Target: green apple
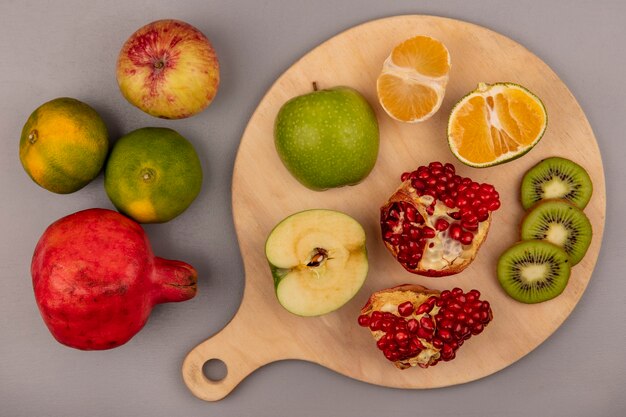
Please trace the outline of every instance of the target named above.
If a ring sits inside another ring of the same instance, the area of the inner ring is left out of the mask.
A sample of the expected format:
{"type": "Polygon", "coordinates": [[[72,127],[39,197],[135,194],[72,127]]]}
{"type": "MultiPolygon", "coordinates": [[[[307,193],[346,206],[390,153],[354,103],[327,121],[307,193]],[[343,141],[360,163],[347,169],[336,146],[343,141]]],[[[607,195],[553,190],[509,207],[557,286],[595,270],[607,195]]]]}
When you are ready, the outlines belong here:
{"type": "Polygon", "coordinates": [[[294,214],[281,221],[271,232],[266,242],[265,252],[274,280],[276,295],[281,305],[290,312],[302,316],[317,316],[336,310],[350,300],[361,287],[365,280],[368,270],[368,263],[365,232],[361,225],[353,218],[341,212],[321,209],[313,209],[294,214]]]}
{"type": "Polygon", "coordinates": [[[340,86],[331,89],[315,91],[291,99],[282,106],[276,118],[274,130],[275,143],[278,154],[286,167],[295,178],[308,188],[315,190],[321,190],[359,183],[370,173],[376,162],[379,146],[379,136],[378,123],[373,109],[359,92],[349,87],[340,86]]]}

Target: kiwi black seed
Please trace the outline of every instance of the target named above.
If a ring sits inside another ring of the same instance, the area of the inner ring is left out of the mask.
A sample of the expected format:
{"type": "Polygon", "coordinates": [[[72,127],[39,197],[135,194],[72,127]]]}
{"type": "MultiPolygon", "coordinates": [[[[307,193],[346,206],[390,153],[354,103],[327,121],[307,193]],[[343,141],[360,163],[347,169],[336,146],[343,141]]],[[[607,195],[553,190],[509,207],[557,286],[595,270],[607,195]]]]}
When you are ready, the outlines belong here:
{"type": "Polygon", "coordinates": [[[521,239],[526,240],[537,239],[547,241],[563,248],[569,257],[571,266],[576,265],[584,256],[591,242],[592,236],[592,227],[589,220],[582,210],[564,200],[547,200],[537,203],[525,216],[521,224],[521,239]]]}
{"type": "Polygon", "coordinates": [[[497,274],[499,282],[507,294],[516,300],[525,303],[537,303],[549,300],[561,294],[566,287],[570,274],[570,263],[569,258],[563,249],[549,242],[538,240],[531,240],[517,243],[504,252],[499,259],[497,267],[497,274]]]}
{"type": "Polygon", "coordinates": [[[576,163],[568,159],[557,157],[552,157],[543,160],[528,171],[523,177],[521,189],[521,201],[525,210],[527,210],[536,203],[541,200],[548,199],[565,199],[583,210],[591,198],[593,190],[592,182],[586,170],[576,163]]]}

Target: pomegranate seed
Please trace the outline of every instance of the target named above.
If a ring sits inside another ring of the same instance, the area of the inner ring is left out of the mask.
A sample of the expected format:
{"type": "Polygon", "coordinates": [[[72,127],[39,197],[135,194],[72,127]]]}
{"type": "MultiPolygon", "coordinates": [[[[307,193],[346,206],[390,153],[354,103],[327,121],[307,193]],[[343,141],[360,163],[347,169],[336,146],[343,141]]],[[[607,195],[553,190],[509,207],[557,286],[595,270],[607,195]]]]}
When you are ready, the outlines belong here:
{"type": "Polygon", "coordinates": [[[410,348],[407,346],[405,347],[401,347],[398,349],[399,359],[407,359],[409,356],[410,352],[410,348]]]}
{"type": "Polygon", "coordinates": [[[368,327],[370,323],[370,317],[367,315],[360,315],[358,318],[358,324],[363,327],[368,327]]]}
{"type": "MultiPolygon", "coordinates": [[[[459,195],[456,199],[456,207],[462,208],[468,205],[469,201],[465,196],[459,195]]],[[[459,189],[458,191],[460,192],[461,190],[459,189]]]]}
{"type": "Polygon", "coordinates": [[[378,311],[374,311],[371,315],[371,318],[372,320],[377,319],[381,319],[383,317],[382,312],[378,311]]]}
{"type": "Polygon", "coordinates": [[[429,227],[423,227],[421,231],[423,238],[424,236],[427,240],[428,239],[435,237],[436,231],[429,227]]]}
{"type": "Polygon", "coordinates": [[[381,350],[385,350],[385,349],[387,345],[386,341],[383,337],[376,342],[377,347],[381,350]]]}
{"type": "Polygon", "coordinates": [[[408,342],[409,337],[408,333],[407,333],[403,331],[398,331],[395,335],[395,339],[397,343],[402,344],[400,343],[408,342]]]}
{"type": "Polygon", "coordinates": [[[474,236],[472,232],[466,231],[467,232],[463,232],[460,237],[459,240],[463,245],[468,245],[472,243],[474,236]]]}
{"type": "Polygon", "coordinates": [[[484,330],[484,325],[481,323],[479,323],[474,326],[473,327],[471,330],[472,335],[476,335],[480,333],[484,330]]]}
{"type": "Polygon", "coordinates": [[[419,328],[419,322],[415,319],[411,319],[407,321],[407,330],[411,333],[415,333],[419,328]]]}
{"type": "Polygon", "coordinates": [[[444,170],[448,172],[454,173],[455,172],[455,168],[453,164],[449,163],[446,163],[444,166],[444,170]]]}
{"type": "Polygon", "coordinates": [[[418,338],[412,338],[409,345],[412,348],[419,350],[422,350],[426,348],[424,346],[418,338]]]}
{"type": "Polygon", "coordinates": [[[372,331],[376,331],[381,329],[381,320],[379,319],[373,319],[373,317],[370,321],[370,322],[369,326],[372,331]]]}
{"type": "Polygon", "coordinates": [[[467,315],[471,315],[473,312],[473,308],[469,305],[465,305],[463,308],[463,312],[467,314],[467,315]]]}
{"type": "Polygon", "coordinates": [[[415,207],[411,205],[407,205],[405,211],[406,219],[411,222],[417,221],[416,220],[416,215],[417,211],[415,207]]]}
{"type": "Polygon", "coordinates": [[[426,185],[425,184],[422,180],[415,178],[417,179],[412,179],[411,184],[416,190],[422,190],[424,189],[426,185]]]}
{"type": "Polygon", "coordinates": [[[432,342],[431,342],[434,347],[438,349],[441,349],[443,346],[443,342],[441,339],[437,338],[433,338],[432,342]]]}
{"type": "Polygon", "coordinates": [[[392,340],[388,340],[386,344],[386,347],[388,350],[395,351],[398,349],[398,345],[392,340]]]}
{"type": "Polygon", "coordinates": [[[393,320],[385,319],[383,321],[382,319],[381,325],[380,327],[382,331],[387,332],[391,330],[394,326],[393,320]]]}
{"type": "Polygon", "coordinates": [[[456,302],[450,302],[448,305],[448,309],[456,314],[458,312],[460,312],[463,308],[463,307],[460,303],[456,302]]]}
{"type": "Polygon", "coordinates": [[[420,320],[420,326],[427,331],[431,332],[434,331],[434,324],[432,320],[429,316],[423,316],[420,320]]]}
{"type": "Polygon", "coordinates": [[[407,180],[407,178],[408,180],[411,174],[410,172],[405,172],[403,173],[402,173],[400,178],[403,182],[407,180]]]}
{"type": "Polygon", "coordinates": [[[489,212],[487,208],[483,206],[482,206],[477,209],[476,214],[479,222],[482,222],[488,219],[489,215],[489,212]]]}
{"type": "Polygon", "coordinates": [[[451,196],[446,196],[446,197],[442,199],[442,200],[446,206],[450,208],[454,208],[455,206],[455,201],[453,197],[451,196]]]}
{"type": "Polygon", "coordinates": [[[422,327],[421,327],[417,330],[416,335],[416,336],[420,338],[428,341],[432,340],[433,333],[432,331],[430,332],[425,329],[422,327]]]}
{"type": "Polygon", "coordinates": [[[472,301],[479,298],[480,296],[480,292],[477,290],[473,289],[467,293],[467,297],[468,301],[472,301]]]}
{"type": "Polygon", "coordinates": [[[478,217],[471,211],[469,211],[462,215],[462,220],[467,223],[472,224],[476,224],[478,221],[478,217]]]}
{"type": "Polygon", "coordinates": [[[500,201],[498,200],[494,200],[489,203],[488,208],[491,211],[495,211],[499,209],[500,207],[500,201]]]}
{"type": "Polygon", "coordinates": [[[418,307],[415,312],[416,315],[420,315],[425,313],[429,313],[432,309],[434,305],[431,305],[427,302],[425,302],[418,306],[418,307]]]}
{"type": "Polygon", "coordinates": [[[448,329],[446,330],[452,329],[453,325],[454,327],[454,322],[450,319],[443,319],[438,323],[438,327],[442,329],[448,329]]]}
{"type": "Polygon", "coordinates": [[[454,350],[452,348],[449,344],[444,344],[441,349],[441,356],[444,361],[451,360],[454,354],[454,350]]]}
{"type": "Polygon", "coordinates": [[[461,222],[461,227],[466,230],[469,231],[474,231],[478,230],[478,223],[475,223],[461,222]]]}
{"type": "Polygon", "coordinates": [[[461,236],[462,232],[462,228],[461,227],[458,223],[455,223],[450,226],[449,231],[449,237],[455,240],[459,240],[461,236]]]}
{"type": "Polygon", "coordinates": [[[395,323],[394,329],[397,333],[399,331],[403,331],[407,330],[407,325],[405,320],[400,320],[395,323]]]}
{"type": "Polygon", "coordinates": [[[466,325],[464,326],[463,326],[461,331],[462,337],[459,341],[459,347],[463,342],[463,340],[465,340],[471,337],[471,333],[470,328],[466,325]]]}
{"type": "Polygon", "coordinates": [[[448,221],[442,218],[439,218],[435,223],[435,228],[439,231],[444,231],[448,229],[449,225],[448,221]]]}
{"type": "Polygon", "coordinates": [[[452,334],[450,330],[448,329],[442,329],[438,331],[438,335],[440,339],[444,341],[448,341],[452,339],[452,334]]]}
{"type": "Polygon", "coordinates": [[[456,317],[457,320],[461,322],[465,321],[467,317],[466,313],[464,312],[460,312],[456,317]]]}
{"type": "Polygon", "coordinates": [[[398,313],[403,317],[407,317],[411,315],[413,313],[414,309],[414,305],[410,301],[406,301],[398,306],[398,313]]]}
{"type": "Polygon", "coordinates": [[[451,330],[456,334],[461,333],[463,327],[461,323],[458,322],[454,324],[451,330]]]}
{"type": "Polygon", "coordinates": [[[443,164],[441,162],[437,161],[432,161],[428,166],[428,167],[431,171],[435,168],[439,169],[443,168],[443,164]]]}

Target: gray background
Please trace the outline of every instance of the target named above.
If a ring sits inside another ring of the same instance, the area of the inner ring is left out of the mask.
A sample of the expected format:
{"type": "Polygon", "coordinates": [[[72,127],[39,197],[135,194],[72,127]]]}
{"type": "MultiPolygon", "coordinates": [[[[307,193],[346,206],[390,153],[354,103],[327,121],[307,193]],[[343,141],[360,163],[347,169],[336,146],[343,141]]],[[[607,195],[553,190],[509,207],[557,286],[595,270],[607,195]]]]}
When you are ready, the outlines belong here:
{"type": "Polygon", "coordinates": [[[0,6],[0,172],[0,416],[276,416],[363,415],[510,416],[625,416],[626,356],[623,351],[626,340],[624,213],[626,105],[625,2],[616,1],[484,2],[452,1],[208,1],[1,1],[0,6]],[[553,68],[576,96],[594,129],[603,156],[607,186],[607,225],[602,249],[591,284],[573,313],[552,337],[520,361],[491,377],[461,386],[423,391],[388,389],[357,382],[313,364],[293,361],[272,364],[249,376],[226,400],[208,404],[193,397],[181,380],[180,367],[185,353],[224,326],[236,312],[243,288],[243,270],[231,217],[230,184],[235,154],[246,122],[271,82],[303,54],[336,33],[365,21],[398,14],[433,14],[465,20],[491,28],[525,45],[553,68]],[[206,178],[201,194],[188,211],[170,223],[145,227],[157,254],[193,263],[200,273],[199,295],[190,302],[157,306],[145,328],[127,344],[111,351],[81,352],[55,343],[41,320],[32,293],[29,266],[34,246],[48,223],[79,209],[111,206],[103,190],[102,175],[82,191],[66,196],[52,194],[34,185],[21,168],[17,151],[21,128],[33,108],[57,96],[72,96],[93,105],[104,117],[113,139],[142,126],[171,126],[193,142],[201,156],[206,178]],[[135,29],[158,18],[179,18],[196,26],[214,42],[222,67],[222,83],[216,100],[207,111],[184,121],[160,121],[141,112],[123,100],[115,82],[114,67],[120,46],[135,29]]]}

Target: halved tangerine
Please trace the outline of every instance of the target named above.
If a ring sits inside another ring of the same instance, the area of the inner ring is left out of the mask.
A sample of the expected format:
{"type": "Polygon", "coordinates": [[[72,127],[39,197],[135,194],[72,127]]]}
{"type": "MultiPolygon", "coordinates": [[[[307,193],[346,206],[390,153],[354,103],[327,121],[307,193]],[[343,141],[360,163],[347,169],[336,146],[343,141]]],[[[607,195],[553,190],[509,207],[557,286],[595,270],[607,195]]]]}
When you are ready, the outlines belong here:
{"type": "Polygon", "coordinates": [[[480,82],[477,89],[468,94],[456,104],[451,113],[448,124],[448,143],[453,154],[464,164],[475,167],[488,167],[515,159],[525,154],[536,145],[544,134],[547,124],[547,112],[541,100],[534,94],[522,86],[512,83],[496,83],[491,85],[480,82]]]}
{"type": "Polygon", "coordinates": [[[377,92],[380,103],[383,108],[393,119],[404,122],[413,123],[427,120],[438,110],[442,103],[450,67],[450,56],[447,49],[439,40],[426,36],[417,36],[406,40],[395,47],[384,63],[382,71],[377,81],[377,92]]]}

